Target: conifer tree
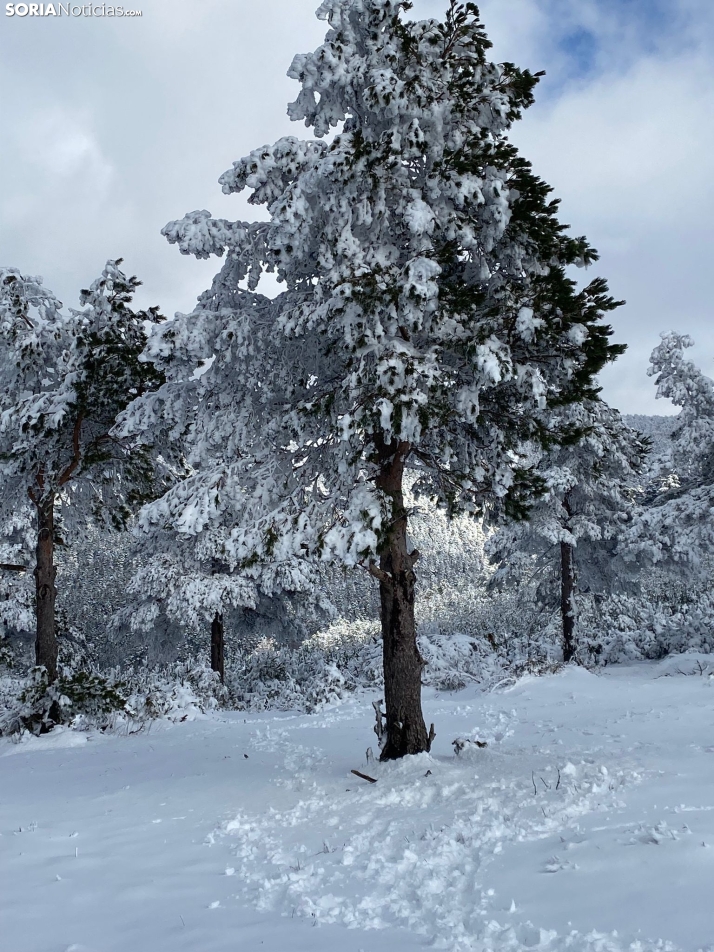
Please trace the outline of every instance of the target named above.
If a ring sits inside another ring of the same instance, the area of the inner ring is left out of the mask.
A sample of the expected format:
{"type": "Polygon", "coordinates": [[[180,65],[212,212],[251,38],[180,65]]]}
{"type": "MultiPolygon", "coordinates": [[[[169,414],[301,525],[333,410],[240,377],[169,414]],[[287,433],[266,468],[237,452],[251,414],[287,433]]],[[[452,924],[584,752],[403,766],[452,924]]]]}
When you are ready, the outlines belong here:
{"type": "Polygon", "coordinates": [[[117,416],[131,400],[162,381],[154,366],[138,361],[146,342],[145,323],[160,320],[156,308],[135,312],[128,306],[140,282],[119,270],[121,259],[108,262],[100,278],[80,294],[81,309],[62,312],[60,302],[43,286],[40,278],[25,276],[13,268],[0,270],[0,521],[10,521],[30,503],[36,522],[34,561],[37,665],[45,666],[50,683],[57,677],[57,644],[55,626],[56,571],[55,547],[61,538],[76,538],[90,519],[108,527],[122,528],[133,511],[155,491],[156,472],[149,448],[111,433],[117,416]]]}
{"type": "Polygon", "coordinates": [[[656,562],[669,563],[670,568],[678,567],[685,572],[707,570],[714,546],[714,380],[708,377],[690,360],[685,357],[685,351],[695,343],[688,335],[671,332],[662,335],[661,343],[652,351],[649,375],[655,377],[658,398],[666,398],[681,409],[667,449],[658,461],[658,470],[644,507],[630,533],[630,544],[638,547],[656,562]]]}
{"type": "Polygon", "coordinates": [[[641,563],[623,541],[632,524],[638,499],[638,480],[648,449],[648,441],[623,423],[619,413],[599,399],[590,400],[564,408],[561,423],[572,428],[573,438],[537,455],[533,470],[542,481],[545,491],[532,505],[528,520],[513,523],[503,528],[490,539],[487,548],[491,560],[498,567],[491,584],[523,584],[527,579],[538,578],[537,592],[544,603],[552,599],[556,588],[562,627],[563,660],[569,662],[577,656],[577,635],[578,593],[613,594],[635,586],[641,563]]]}
{"type": "Polygon", "coordinates": [[[410,543],[403,482],[408,468],[416,472],[415,491],[428,494],[449,512],[479,512],[487,500],[511,516],[525,513],[535,488],[521,449],[527,442],[558,442],[560,418],[552,408],[594,397],[593,375],[619,352],[602,317],[616,306],[601,278],[579,291],[565,271],[571,265],[590,265],[598,257],[585,239],[568,237],[548,188],[506,138],[510,126],[532,102],[538,75],[488,60],[489,44],[474,4],[450,3],[444,20],[407,21],[410,4],[399,0],[324,0],[316,15],[329,23],[324,44],[313,53],[296,56],[288,74],[302,85],[288,115],[312,128],[316,139],[284,138],[241,159],[219,179],[226,195],[250,189],[249,203],[267,206],[268,221],[230,222],[200,210],[166,226],[163,233],[187,255],[226,255],[226,263],[191,315],[181,315],[154,334],[146,353],[168,377],[165,388],[134,406],[125,426],[175,425],[195,412],[192,455],[206,460],[195,483],[192,516],[230,518],[224,553],[234,565],[307,558],[335,559],[371,572],[380,586],[386,709],[384,760],[430,749],[431,740],[421,709],[421,670],[414,616],[417,553],[410,543]],[[256,292],[262,271],[275,272],[282,291],[272,301],[256,292]]]}
{"type": "Polygon", "coordinates": [[[307,564],[293,559],[289,565],[275,564],[243,566],[239,569],[218,557],[226,548],[226,529],[216,517],[205,525],[195,519],[186,520],[182,506],[188,498],[192,503],[192,485],[200,472],[186,477],[164,495],[160,502],[141,513],[135,532],[141,555],[141,563],[128,586],[126,606],[114,617],[113,624],[127,623],[135,630],[151,630],[162,616],[170,623],[192,630],[210,632],[211,667],[225,680],[225,650],[224,619],[234,608],[257,609],[262,597],[282,598],[285,593],[309,593],[315,588],[307,564]]]}

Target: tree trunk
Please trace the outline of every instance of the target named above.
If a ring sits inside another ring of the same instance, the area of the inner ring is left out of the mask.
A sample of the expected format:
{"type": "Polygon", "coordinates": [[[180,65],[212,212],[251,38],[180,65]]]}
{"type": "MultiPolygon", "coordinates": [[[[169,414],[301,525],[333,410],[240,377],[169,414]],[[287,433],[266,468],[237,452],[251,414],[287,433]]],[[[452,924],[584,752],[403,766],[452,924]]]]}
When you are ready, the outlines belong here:
{"type": "Polygon", "coordinates": [[[36,583],[36,664],[46,667],[49,683],[55,682],[57,676],[58,645],[56,637],[55,608],[56,590],[55,586],[56,570],[54,563],[54,496],[39,503],[37,508],[38,530],[36,549],[36,566],[34,572],[36,583]]]}
{"type": "Polygon", "coordinates": [[[380,557],[379,571],[386,717],[386,741],[379,758],[384,761],[429,750],[434,736],[433,728],[427,733],[421,706],[421,675],[424,662],[417,648],[414,610],[416,577],[413,568],[419,554],[407,552],[407,513],[404,507],[403,492],[404,465],[409,446],[404,443],[394,444],[382,450],[382,470],[376,484],[392,499],[392,520],[385,548],[380,557]]]}
{"type": "Polygon", "coordinates": [[[212,621],[211,630],[211,666],[212,670],[218,673],[223,684],[224,682],[224,623],[222,614],[216,613],[212,621]]]}
{"type": "MultiPolygon", "coordinates": [[[[574,547],[571,543],[560,542],[561,558],[561,607],[563,642],[563,660],[567,663],[573,660],[575,655],[575,634],[576,616],[574,547]]],[[[569,519],[572,514],[569,499],[566,494],[563,504],[569,519]]]]}

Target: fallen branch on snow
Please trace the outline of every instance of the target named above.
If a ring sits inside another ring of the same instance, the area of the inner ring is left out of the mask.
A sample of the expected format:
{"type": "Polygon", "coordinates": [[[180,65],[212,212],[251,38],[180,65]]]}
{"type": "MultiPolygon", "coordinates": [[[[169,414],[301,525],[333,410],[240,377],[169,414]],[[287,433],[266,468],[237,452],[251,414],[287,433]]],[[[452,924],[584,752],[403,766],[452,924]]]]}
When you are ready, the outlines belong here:
{"type": "Polygon", "coordinates": [[[371,777],[357,770],[353,769],[352,768],[351,773],[371,783],[376,783],[377,779],[371,777]]]}

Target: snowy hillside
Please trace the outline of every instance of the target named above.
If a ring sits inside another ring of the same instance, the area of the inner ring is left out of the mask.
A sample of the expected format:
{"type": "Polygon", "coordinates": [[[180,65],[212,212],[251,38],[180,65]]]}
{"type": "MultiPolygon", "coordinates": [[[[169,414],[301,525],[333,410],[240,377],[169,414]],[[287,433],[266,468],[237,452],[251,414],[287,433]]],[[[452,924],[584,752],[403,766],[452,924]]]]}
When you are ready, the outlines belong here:
{"type": "Polygon", "coordinates": [[[576,668],[480,694],[474,687],[452,693],[425,692],[425,714],[437,724],[434,751],[385,766],[365,761],[366,748],[374,745],[369,694],[313,715],[224,713],[175,724],[163,722],[131,736],[84,734],[59,728],[44,737],[0,741],[0,948],[5,952],[226,952],[239,949],[272,952],[408,952],[429,947],[461,952],[620,952],[711,951],[714,934],[710,895],[714,863],[714,691],[711,659],[689,655],[636,666],[616,666],[597,676],[576,668]],[[459,737],[488,743],[484,749],[469,743],[457,757],[450,742],[459,737]],[[355,768],[377,779],[374,785],[350,773],[355,768]]]}

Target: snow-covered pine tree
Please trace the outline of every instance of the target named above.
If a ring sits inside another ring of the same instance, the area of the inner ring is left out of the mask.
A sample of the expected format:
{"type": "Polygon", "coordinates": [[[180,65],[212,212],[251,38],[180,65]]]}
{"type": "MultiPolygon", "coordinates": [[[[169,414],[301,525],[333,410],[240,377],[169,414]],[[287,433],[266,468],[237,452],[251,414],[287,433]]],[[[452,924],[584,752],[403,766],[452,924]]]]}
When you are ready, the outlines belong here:
{"type": "MultiPolygon", "coordinates": [[[[224,679],[225,648],[224,619],[235,609],[259,609],[263,596],[280,599],[288,593],[307,593],[313,591],[314,585],[309,566],[302,561],[293,560],[289,565],[274,564],[237,567],[221,560],[219,554],[226,550],[227,529],[214,511],[213,518],[204,524],[195,519],[186,520],[185,500],[194,502],[193,483],[202,476],[198,472],[187,477],[170,490],[156,506],[141,514],[135,532],[141,555],[140,564],[129,585],[127,604],[116,617],[115,624],[128,623],[135,630],[149,630],[163,617],[172,624],[195,631],[210,631],[211,667],[224,679]]],[[[204,458],[204,467],[211,469],[211,461],[204,458]]],[[[225,507],[224,514],[231,513],[232,507],[225,507]]]]}
{"type": "Polygon", "coordinates": [[[145,323],[159,320],[156,309],[134,312],[129,305],[139,282],[120,271],[120,260],[108,262],[100,278],[80,294],[81,309],[62,313],[60,302],[43,286],[40,278],[25,276],[15,269],[0,270],[0,520],[10,522],[31,502],[36,520],[35,557],[36,662],[46,668],[50,682],[57,677],[57,645],[55,627],[56,568],[54,554],[60,519],[63,537],[71,538],[91,519],[116,528],[122,527],[133,510],[157,491],[155,466],[149,449],[137,442],[119,438],[111,433],[117,416],[133,398],[162,381],[154,366],[138,361],[147,337],[145,323]]]}
{"type": "Polygon", "coordinates": [[[657,398],[666,398],[681,409],[667,449],[660,456],[657,474],[644,507],[630,533],[633,544],[641,546],[654,561],[676,565],[687,571],[708,569],[714,549],[714,381],[708,377],[690,360],[685,358],[685,350],[694,344],[690,336],[671,332],[662,335],[662,341],[652,352],[648,374],[656,378],[657,398]]]}
{"type": "Polygon", "coordinates": [[[549,189],[506,138],[510,126],[532,102],[537,75],[487,60],[489,45],[474,4],[450,3],[445,20],[405,21],[410,4],[396,0],[325,0],[316,14],[330,25],[324,44],[314,53],[296,56],[288,73],[303,86],[288,115],[312,128],[318,139],[282,138],[238,161],[220,180],[226,195],[251,188],[250,204],[267,206],[269,221],[231,223],[200,210],[166,226],[163,233],[187,255],[227,254],[226,263],[191,315],[181,315],[153,335],[147,353],[168,376],[166,388],[133,408],[128,428],[184,418],[188,403],[197,410],[193,454],[211,460],[194,484],[195,501],[185,503],[186,519],[205,519],[232,506],[228,559],[238,565],[318,556],[365,568],[380,582],[387,731],[383,760],[430,749],[421,706],[422,659],[417,648],[414,615],[417,553],[409,544],[403,479],[408,466],[418,472],[416,490],[433,496],[450,512],[477,512],[489,498],[511,513],[524,513],[533,488],[519,450],[528,440],[559,439],[552,407],[594,396],[593,375],[618,353],[602,315],[616,306],[601,279],[578,291],[566,273],[568,265],[588,265],[598,257],[584,238],[568,238],[549,189]],[[263,270],[276,272],[283,291],[272,301],[255,292],[263,270]],[[200,366],[198,400],[194,379],[200,366]]]}
{"type": "Polygon", "coordinates": [[[596,397],[561,410],[561,426],[572,428],[573,438],[544,451],[534,450],[534,471],[544,484],[545,491],[531,508],[528,520],[512,523],[496,532],[486,545],[489,558],[497,567],[491,584],[522,584],[528,579],[539,579],[536,591],[544,601],[552,600],[555,586],[561,614],[563,658],[568,663],[577,655],[577,594],[611,594],[624,591],[635,585],[640,566],[636,555],[622,544],[622,537],[631,525],[637,501],[638,475],[641,471],[648,449],[648,441],[624,423],[618,412],[596,397]]]}

